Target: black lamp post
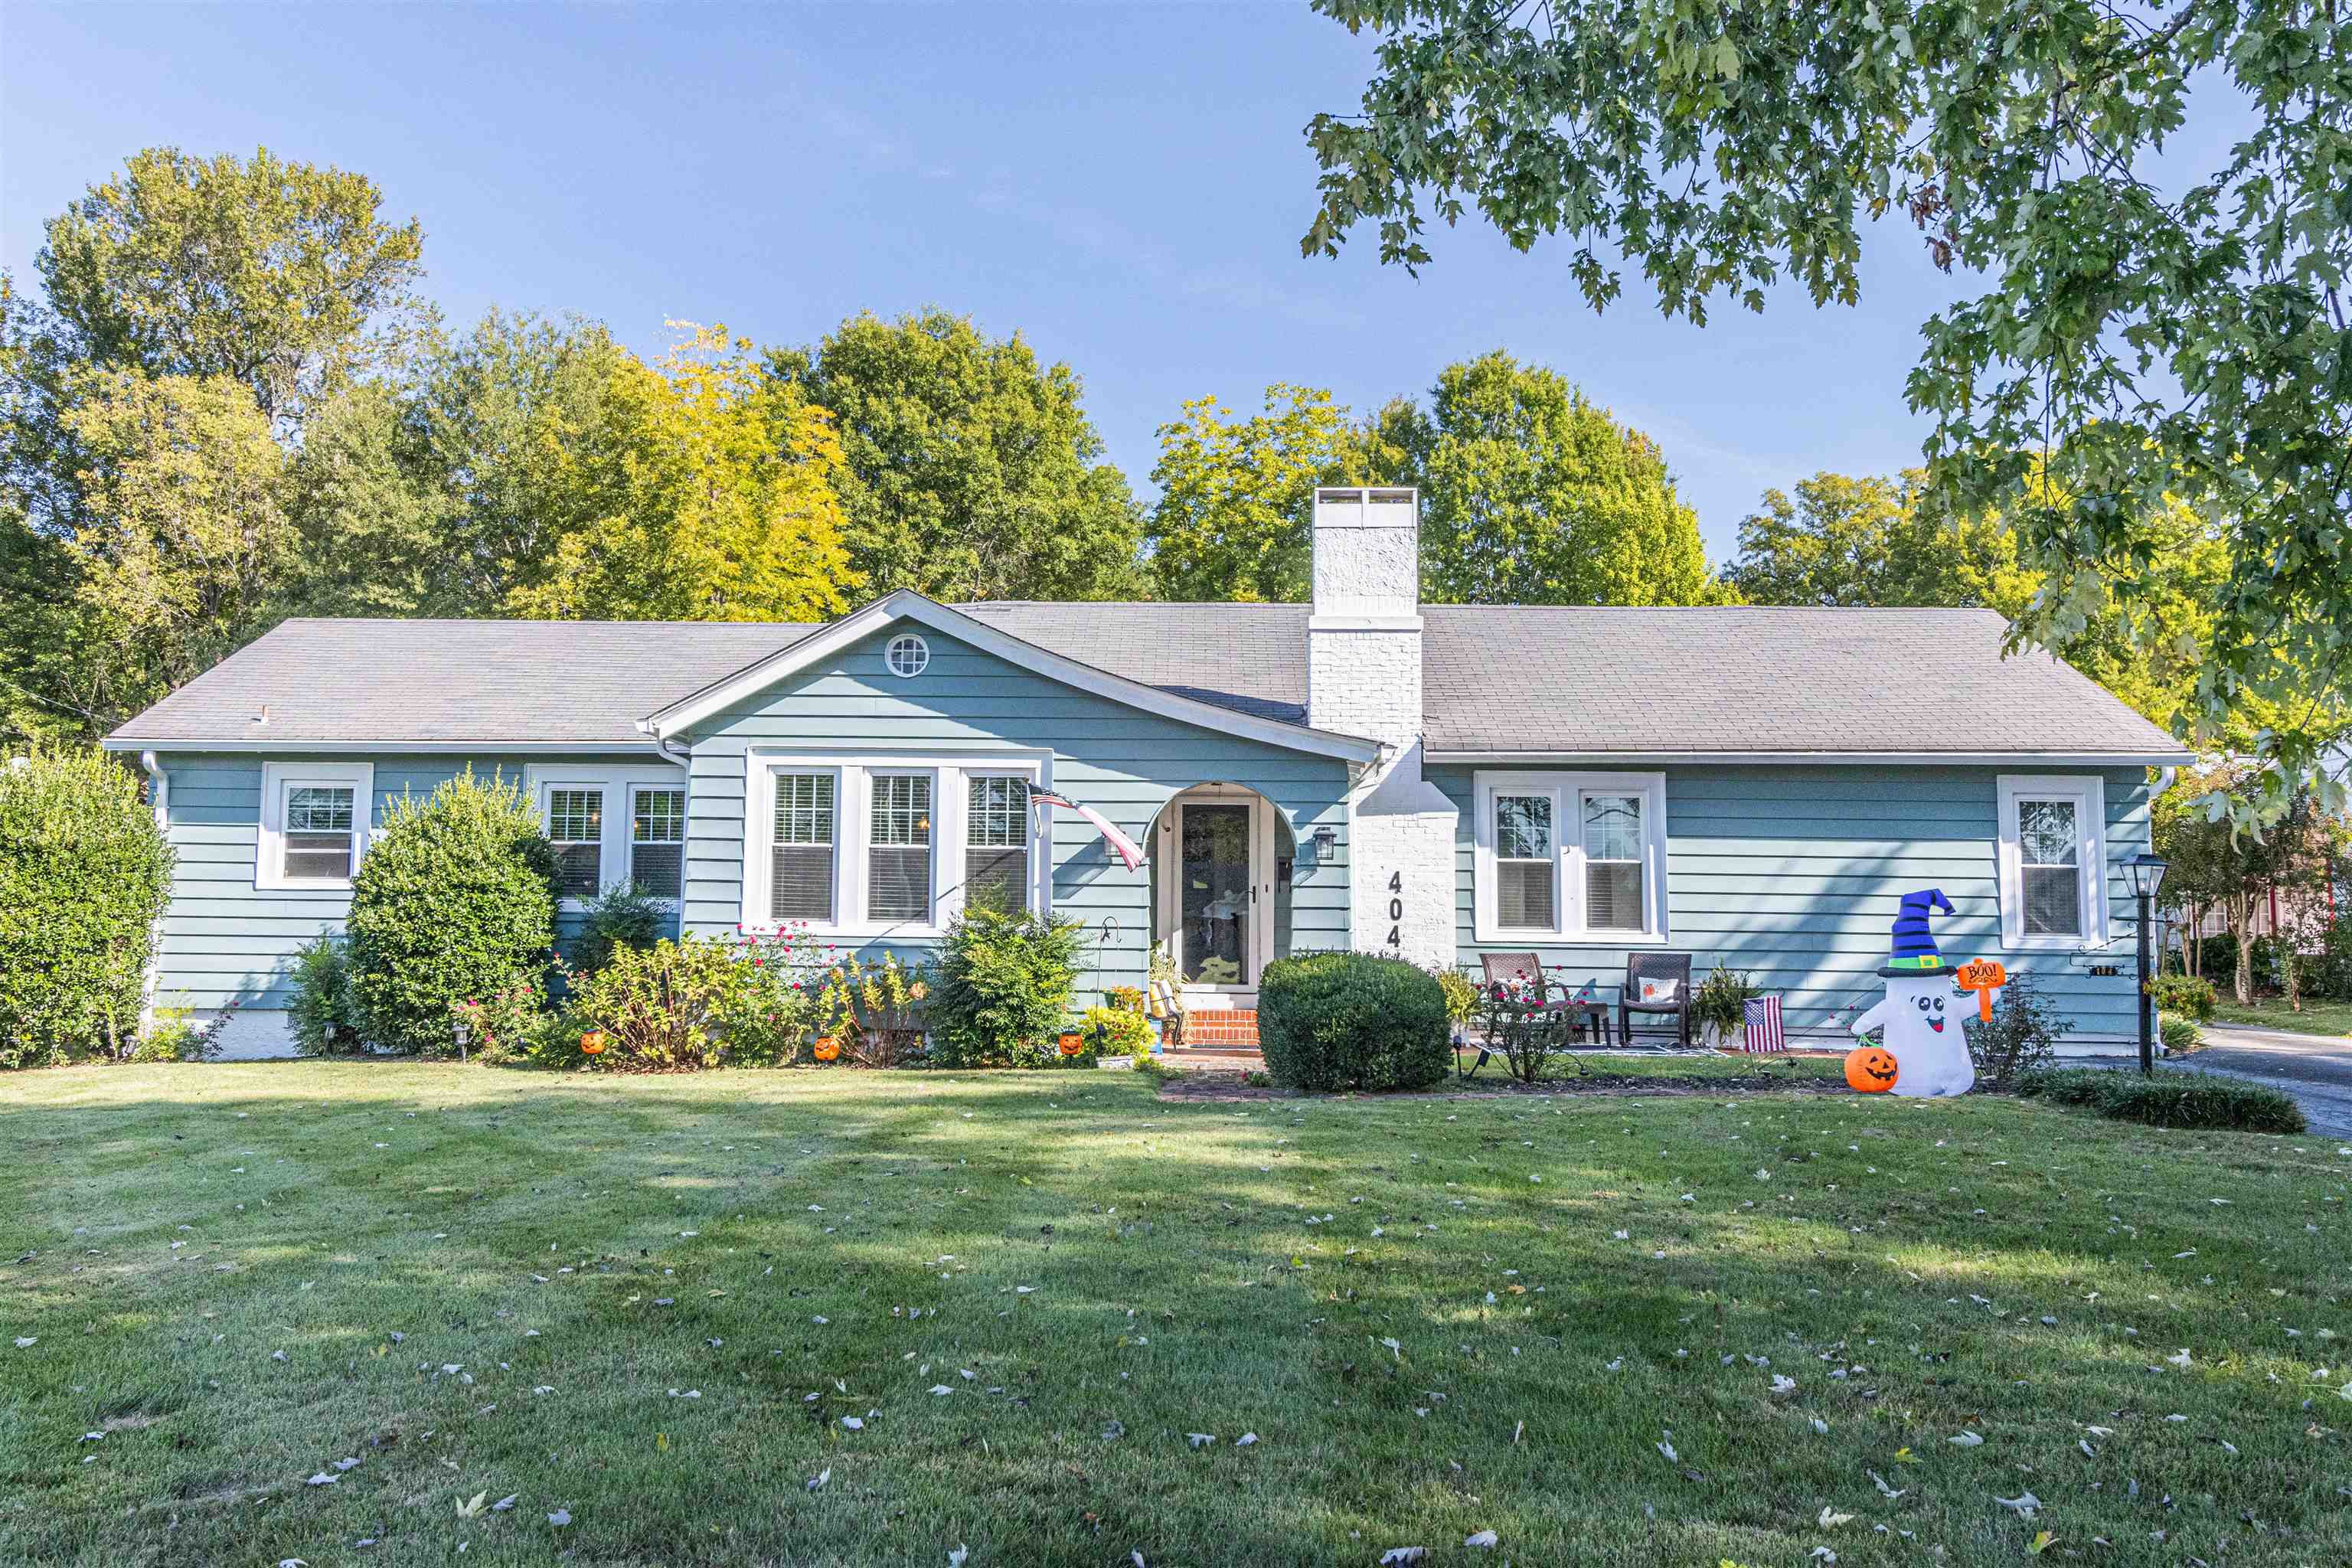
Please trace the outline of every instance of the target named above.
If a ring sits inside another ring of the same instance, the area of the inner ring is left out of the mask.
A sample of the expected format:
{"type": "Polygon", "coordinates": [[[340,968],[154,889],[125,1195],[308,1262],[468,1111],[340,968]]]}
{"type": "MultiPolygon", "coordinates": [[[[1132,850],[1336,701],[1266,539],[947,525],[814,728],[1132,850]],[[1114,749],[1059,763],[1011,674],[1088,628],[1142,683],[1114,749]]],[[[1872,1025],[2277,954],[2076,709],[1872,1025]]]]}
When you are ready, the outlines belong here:
{"type": "Polygon", "coordinates": [[[2153,854],[2140,853],[2124,865],[2128,886],[2137,900],[2138,929],[2137,952],[2139,1055],[2143,1076],[2153,1076],[2154,1002],[2150,988],[2154,961],[2152,936],[2152,905],[2169,864],[2153,854]]]}

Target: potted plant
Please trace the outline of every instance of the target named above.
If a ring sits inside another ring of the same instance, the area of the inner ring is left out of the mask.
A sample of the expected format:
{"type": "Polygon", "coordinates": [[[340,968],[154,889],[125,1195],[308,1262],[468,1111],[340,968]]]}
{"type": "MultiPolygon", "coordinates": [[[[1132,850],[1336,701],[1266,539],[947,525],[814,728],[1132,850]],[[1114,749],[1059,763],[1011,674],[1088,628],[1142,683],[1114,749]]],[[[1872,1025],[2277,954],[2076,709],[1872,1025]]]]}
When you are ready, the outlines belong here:
{"type": "Polygon", "coordinates": [[[1746,1003],[1762,994],[1748,973],[1719,966],[1709,973],[1692,995],[1692,1018],[1711,1048],[1729,1049],[1746,1026],[1746,1003]]]}

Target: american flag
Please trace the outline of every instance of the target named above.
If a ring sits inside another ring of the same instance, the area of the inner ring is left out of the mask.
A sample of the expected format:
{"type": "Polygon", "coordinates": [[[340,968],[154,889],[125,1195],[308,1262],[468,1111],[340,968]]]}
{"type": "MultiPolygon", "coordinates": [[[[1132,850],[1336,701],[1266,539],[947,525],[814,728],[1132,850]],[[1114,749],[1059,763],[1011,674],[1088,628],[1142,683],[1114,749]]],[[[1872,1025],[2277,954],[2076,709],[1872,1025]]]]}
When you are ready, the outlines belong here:
{"type": "Polygon", "coordinates": [[[1745,1005],[1745,1042],[1742,1049],[1749,1053],[1784,1053],[1786,1048],[1781,1018],[1781,999],[1776,995],[1748,1000],[1745,1005]]]}

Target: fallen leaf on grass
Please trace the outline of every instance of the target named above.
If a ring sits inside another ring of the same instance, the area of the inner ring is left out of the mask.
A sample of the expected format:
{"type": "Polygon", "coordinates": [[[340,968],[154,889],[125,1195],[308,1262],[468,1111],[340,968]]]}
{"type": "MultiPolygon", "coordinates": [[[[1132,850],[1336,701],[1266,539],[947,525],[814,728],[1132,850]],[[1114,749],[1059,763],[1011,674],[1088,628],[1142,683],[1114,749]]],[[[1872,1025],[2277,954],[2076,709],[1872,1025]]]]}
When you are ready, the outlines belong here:
{"type": "Polygon", "coordinates": [[[1466,1537],[1463,1543],[1465,1547],[1473,1547],[1491,1549],[1498,1545],[1497,1532],[1489,1528],[1466,1537]]]}
{"type": "Polygon", "coordinates": [[[457,1517],[471,1518],[478,1516],[488,1500],[487,1489],[477,1493],[470,1499],[458,1501],[456,1505],[457,1517]]]}
{"type": "Polygon", "coordinates": [[[1187,1434],[1190,1446],[1195,1449],[1213,1444],[1216,1440],[1213,1435],[1197,1432],[1187,1434]]]}
{"type": "Polygon", "coordinates": [[[806,1490],[813,1493],[824,1488],[829,1481],[831,1473],[829,1468],[806,1482],[806,1490]]]}
{"type": "Polygon", "coordinates": [[[1383,1552],[1379,1561],[1382,1568],[1401,1568],[1404,1565],[1420,1563],[1425,1561],[1428,1555],[1427,1549],[1420,1546],[1408,1546],[1391,1549],[1383,1552]]]}
{"type": "Polygon", "coordinates": [[[572,1521],[568,1510],[559,1510],[548,1513],[546,1517],[551,1526],[559,1527],[568,1526],[572,1521]]]}
{"type": "Polygon", "coordinates": [[[2029,1490],[2025,1490],[2019,1498],[2006,1499],[1995,1495],[1997,1503],[2018,1513],[2021,1519],[2030,1521],[2042,1505],[2041,1500],[2029,1490]]]}
{"type": "Polygon", "coordinates": [[[519,1500],[520,1493],[509,1495],[490,1504],[492,1512],[502,1512],[510,1510],[519,1500]]]}
{"type": "Polygon", "coordinates": [[[340,1476],[321,1471],[309,1478],[305,1484],[311,1487],[331,1485],[340,1480],[340,1476]]]}
{"type": "Polygon", "coordinates": [[[1969,1447],[1980,1446],[1984,1440],[1980,1435],[1971,1431],[1964,1431],[1948,1437],[1948,1441],[1955,1446],[1969,1447]]]}
{"type": "Polygon", "coordinates": [[[1817,1521],[1819,1527],[1825,1530],[1838,1527],[1852,1521],[1853,1514],[1836,1512],[1832,1506],[1826,1504],[1821,1509],[1817,1521]]]}

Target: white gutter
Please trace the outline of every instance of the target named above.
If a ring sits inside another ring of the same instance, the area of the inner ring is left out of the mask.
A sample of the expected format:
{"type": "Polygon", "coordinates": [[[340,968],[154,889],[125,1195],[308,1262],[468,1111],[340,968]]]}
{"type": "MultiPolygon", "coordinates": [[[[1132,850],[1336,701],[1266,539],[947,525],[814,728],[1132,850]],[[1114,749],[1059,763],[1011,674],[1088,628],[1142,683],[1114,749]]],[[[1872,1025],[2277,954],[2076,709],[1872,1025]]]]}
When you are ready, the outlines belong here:
{"type": "Polygon", "coordinates": [[[572,742],[503,740],[431,741],[364,739],[256,740],[108,738],[100,742],[104,751],[125,752],[161,750],[177,752],[235,752],[328,754],[350,752],[408,754],[550,755],[594,756],[662,752],[657,742],[614,740],[572,742]]]}
{"type": "Polygon", "coordinates": [[[1487,752],[1429,750],[1423,755],[1429,764],[1529,765],[1804,764],[1924,766],[2014,765],[2107,767],[2172,767],[2189,756],[2185,751],[2158,753],[2068,753],[2025,752],[1889,752],[1817,751],[1763,752],[1575,752],[1570,751],[1487,752]]]}
{"type": "MultiPolygon", "coordinates": [[[[151,780],[150,805],[158,832],[169,843],[169,777],[153,749],[141,752],[139,761],[151,780]]],[[[139,1026],[142,1036],[151,1031],[153,1026],[156,993],[160,979],[161,913],[150,932],[150,954],[142,972],[142,991],[139,1026]]],[[[168,895],[163,907],[168,910],[170,900],[168,895]]]]}

